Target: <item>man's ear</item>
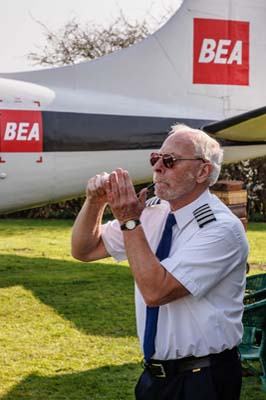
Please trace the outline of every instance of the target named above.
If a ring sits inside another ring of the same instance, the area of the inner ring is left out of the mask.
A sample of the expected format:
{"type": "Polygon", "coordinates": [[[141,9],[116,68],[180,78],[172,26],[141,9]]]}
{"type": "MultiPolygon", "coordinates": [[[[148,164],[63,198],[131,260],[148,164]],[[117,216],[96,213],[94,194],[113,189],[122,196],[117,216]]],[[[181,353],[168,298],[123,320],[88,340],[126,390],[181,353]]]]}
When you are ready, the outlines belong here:
{"type": "Polygon", "coordinates": [[[213,167],[210,163],[205,163],[207,162],[203,163],[202,164],[198,171],[197,176],[197,182],[200,183],[204,183],[208,178],[212,171],[213,167]]]}

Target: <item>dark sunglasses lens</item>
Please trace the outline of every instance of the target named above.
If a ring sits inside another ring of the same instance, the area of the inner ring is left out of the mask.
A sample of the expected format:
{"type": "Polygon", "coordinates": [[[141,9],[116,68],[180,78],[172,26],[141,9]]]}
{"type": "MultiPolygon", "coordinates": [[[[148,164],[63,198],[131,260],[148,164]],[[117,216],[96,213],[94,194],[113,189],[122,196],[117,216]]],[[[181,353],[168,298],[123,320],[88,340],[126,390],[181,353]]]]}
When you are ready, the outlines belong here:
{"type": "Polygon", "coordinates": [[[153,153],[150,155],[150,162],[151,166],[154,166],[160,158],[159,154],[153,153]]]}
{"type": "Polygon", "coordinates": [[[163,162],[165,167],[168,168],[172,168],[174,164],[174,161],[172,156],[167,154],[164,154],[163,157],[163,162]]]}

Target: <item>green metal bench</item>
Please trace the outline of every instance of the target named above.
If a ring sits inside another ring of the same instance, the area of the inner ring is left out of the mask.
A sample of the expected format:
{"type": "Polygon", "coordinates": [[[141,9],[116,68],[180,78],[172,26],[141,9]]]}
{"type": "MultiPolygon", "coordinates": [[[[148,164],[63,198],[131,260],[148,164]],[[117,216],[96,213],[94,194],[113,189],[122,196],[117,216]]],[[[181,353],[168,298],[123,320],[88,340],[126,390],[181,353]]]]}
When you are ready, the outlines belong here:
{"type": "Polygon", "coordinates": [[[242,320],[244,327],[244,333],[242,342],[238,347],[240,351],[242,366],[246,369],[253,375],[259,376],[261,379],[263,391],[266,391],[266,298],[262,300],[253,302],[244,306],[244,311],[242,320]],[[256,361],[259,366],[256,366],[256,361]]]}
{"type": "Polygon", "coordinates": [[[244,305],[251,304],[258,301],[266,299],[266,288],[257,291],[246,294],[245,293],[244,300],[244,305]]]}
{"type": "Polygon", "coordinates": [[[253,302],[262,300],[266,298],[266,273],[261,273],[263,274],[257,274],[249,276],[247,276],[246,281],[246,288],[244,298],[244,303],[245,305],[253,303],[253,302]]]}
{"type": "Polygon", "coordinates": [[[263,289],[266,289],[266,273],[259,273],[261,274],[256,274],[248,276],[247,275],[246,282],[246,294],[252,293],[263,289]]]}

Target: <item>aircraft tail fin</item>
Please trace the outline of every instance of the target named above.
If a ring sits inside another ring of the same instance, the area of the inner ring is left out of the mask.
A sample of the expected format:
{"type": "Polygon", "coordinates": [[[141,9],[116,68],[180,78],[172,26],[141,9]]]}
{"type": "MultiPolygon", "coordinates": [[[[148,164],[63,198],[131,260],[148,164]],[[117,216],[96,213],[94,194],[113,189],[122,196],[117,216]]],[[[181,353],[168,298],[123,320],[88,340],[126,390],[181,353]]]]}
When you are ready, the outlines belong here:
{"type": "Polygon", "coordinates": [[[218,120],[265,106],[266,100],[266,76],[266,4],[265,0],[184,0],[181,6],[165,25],[146,39],[128,48],[93,61],[65,67],[17,74],[9,74],[8,77],[26,80],[44,85],[56,91],[57,98],[50,109],[57,110],[124,115],[135,115],[201,119],[206,120],[218,120]]]}

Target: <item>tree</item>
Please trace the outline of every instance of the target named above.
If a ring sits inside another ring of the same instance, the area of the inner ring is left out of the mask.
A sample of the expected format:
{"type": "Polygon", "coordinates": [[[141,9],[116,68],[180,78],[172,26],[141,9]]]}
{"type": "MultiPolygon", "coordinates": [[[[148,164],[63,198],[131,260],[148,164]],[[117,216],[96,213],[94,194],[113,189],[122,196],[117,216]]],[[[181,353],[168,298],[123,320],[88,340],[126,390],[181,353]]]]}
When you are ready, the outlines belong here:
{"type": "MultiPolygon", "coordinates": [[[[110,53],[130,46],[146,37],[152,30],[151,23],[146,19],[140,22],[131,22],[126,18],[121,10],[119,16],[111,23],[105,27],[96,24],[92,22],[83,24],[79,23],[75,18],[69,21],[62,27],[56,31],[52,31],[40,21],[35,21],[43,27],[46,41],[46,45],[36,52],[31,52],[27,57],[32,61],[34,65],[55,66],[61,66],[69,64],[75,64],[82,61],[94,59],[110,53]]],[[[161,24],[169,15],[171,11],[169,9],[166,14],[162,17],[161,21],[157,21],[157,25],[161,24]]]]}
{"type": "Polygon", "coordinates": [[[265,181],[266,171],[266,157],[262,157],[251,160],[247,160],[236,163],[228,164],[223,166],[221,174],[221,179],[230,179],[239,180],[243,181],[248,194],[248,199],[247,210],[249,219],[261,221],[266,221],[266,185],[265,181]]]}

